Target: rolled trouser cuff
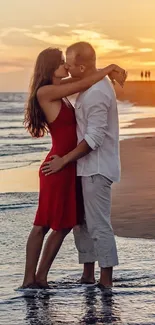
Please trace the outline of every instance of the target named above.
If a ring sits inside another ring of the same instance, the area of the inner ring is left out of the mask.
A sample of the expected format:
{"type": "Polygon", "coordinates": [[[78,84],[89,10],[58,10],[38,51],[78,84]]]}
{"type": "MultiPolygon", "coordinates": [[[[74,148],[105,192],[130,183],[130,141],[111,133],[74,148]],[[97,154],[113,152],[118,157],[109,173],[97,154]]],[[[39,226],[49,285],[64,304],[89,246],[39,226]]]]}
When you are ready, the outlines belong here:
{"type": "Polygon", "coordinates": [[[80,251],[78,255],[79,257],[79,264],[90,263],[96,262],[97,261],[97,257],[95,256],[96,255],[91,253],[93,252],[84,252],[80,253],[80,251]]]}

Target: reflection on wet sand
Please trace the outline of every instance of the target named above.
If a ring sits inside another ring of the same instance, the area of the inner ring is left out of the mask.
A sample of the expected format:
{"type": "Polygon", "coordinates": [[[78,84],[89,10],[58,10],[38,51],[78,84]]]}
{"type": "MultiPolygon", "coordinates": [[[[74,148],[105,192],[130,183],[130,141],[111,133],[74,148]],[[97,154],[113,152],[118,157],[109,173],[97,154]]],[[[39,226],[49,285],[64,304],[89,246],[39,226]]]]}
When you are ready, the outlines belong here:
{"type": "Polygon", "coordinates": [[[71,298],[68,290],[69,288],[68,284],[66,282],[66,288],[64,286],[57,288],[57,292],[42,296],[30,298],[31,297],[25,297],[26,309],[26,320],[28,325],[48,325],[65,324],[69,325],[74,324],[79,324],[83,325],[88,324],[93,324],[97,325],[104,324],[112,324],[117,325],[123,324],[121,320],[119,307],[118,303],[116,303],[112,292],[102,291],[95,286],[93,287],[81,287],[81,295],[79,289],[79,285],[75,291],[76,286],[70,288],[70,290],[71,298]],[[63,299],[61,301],[62,295],[62,290],[64,295],[66,295],[65,306],[63,299]],[[67,315],[65,308],[67,307],[69,315],[67,315]],[[59,296],[59,291],[61,291],[61,293],[59,296]],[[80,295],[80,299],[78,296],[80,295]]]}

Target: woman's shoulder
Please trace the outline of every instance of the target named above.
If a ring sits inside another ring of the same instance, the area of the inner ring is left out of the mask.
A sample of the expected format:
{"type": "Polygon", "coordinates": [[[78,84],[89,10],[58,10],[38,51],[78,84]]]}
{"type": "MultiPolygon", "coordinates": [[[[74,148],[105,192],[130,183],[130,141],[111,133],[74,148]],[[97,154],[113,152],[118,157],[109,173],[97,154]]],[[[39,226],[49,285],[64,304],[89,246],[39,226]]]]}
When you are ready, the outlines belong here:
{"type": "Polygon", "coordinates": [[[43,86],[38,89],[36,94],[38,101],[48,101],[49,99],[49,92],[52,92],[52,89],[55,87],[52,85],[47,85],[43,86]]]}

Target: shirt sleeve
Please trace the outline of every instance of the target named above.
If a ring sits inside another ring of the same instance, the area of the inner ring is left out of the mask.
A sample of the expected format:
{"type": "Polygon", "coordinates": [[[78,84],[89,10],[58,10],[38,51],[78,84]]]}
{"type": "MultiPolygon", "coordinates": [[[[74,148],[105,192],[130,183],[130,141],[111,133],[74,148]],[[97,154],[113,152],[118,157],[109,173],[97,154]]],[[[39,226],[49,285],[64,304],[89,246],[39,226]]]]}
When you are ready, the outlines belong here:
{"type": "Polygon", "coordinates": [[[83,108],[85,111],[86,116],[87,120],[87,125],[85,134],[84,138],[85,140],[91,148],[92,150],[96,150],[99,146],[101,146],[104,140],[106,129],[107,131],[108,121],[108,109],[110,105],[110,98],[100,90],[96,89],[92,89],[86,96],[83,103],[84,104],[83,108]]]}

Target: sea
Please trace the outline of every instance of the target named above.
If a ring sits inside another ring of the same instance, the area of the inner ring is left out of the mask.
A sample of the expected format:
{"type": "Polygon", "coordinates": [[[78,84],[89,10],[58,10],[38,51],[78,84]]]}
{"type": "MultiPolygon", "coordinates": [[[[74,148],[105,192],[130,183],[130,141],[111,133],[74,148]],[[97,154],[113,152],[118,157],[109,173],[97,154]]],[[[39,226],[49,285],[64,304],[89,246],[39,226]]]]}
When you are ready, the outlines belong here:
{"type": "MultiPolygon", "coordinates": [[[[98,325],[102,324],[127,325],[155,325],[155,240],[116,237],[120,264],[114,271],[114,286],[112,291],[102,291],[96,286],[80,285],[78,282],[83,268],[79,264],[72,233],[67,236],[59,253],[53,264],[49,274],[49,281],[52,289],[48,291],[39,291],[32,295],[25,295],[21,292],[16,290],[22,283],[25,259],[25,247],[28,235],[31,229],[34,216],[37,207],[38,193],[20,192],[0,193],[0,325],[50,325],[93,324],[98,325]]],[[[0,171],[34,165],[39,166],[41,161],[46,155],[51,146],[50,135],[40,139],[32,139],[24,128],[23,122],[25,101],[27,97],[27,93],[0,93],[0,171]]],[[[155,132],[155,128],[146,128],[140,129],[132,128],[132,119],[151,117],[155,116],[155,108],[149,107],[138,107],[127,101],[118,103],[120,126],[120,140],[136,137],[146,137],[155,132]],[[126,128],[130,125],[130,129],[126,128]]],[[[96,265],[96,281],[99,277],[98,265],[96,265]]]]}

